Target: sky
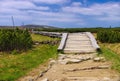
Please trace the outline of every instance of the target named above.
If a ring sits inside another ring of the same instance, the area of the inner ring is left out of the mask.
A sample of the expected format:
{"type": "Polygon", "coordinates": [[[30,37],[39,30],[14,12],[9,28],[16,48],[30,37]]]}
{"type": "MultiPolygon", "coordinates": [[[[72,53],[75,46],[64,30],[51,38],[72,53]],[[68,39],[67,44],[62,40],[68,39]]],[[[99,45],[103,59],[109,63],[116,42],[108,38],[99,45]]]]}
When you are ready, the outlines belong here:
{"type": "Polygon", "coordinates": [[[71,27],[108,27],[112,26],[113,27],[120,27],[120,0],[0,0],[0,25],[5,26],[7,25],[12,26],[12,15],[14,19],[14,22],[16,26],[29,24],[44,25],[59,27],[64,27],[62,28],[71,27]]]}

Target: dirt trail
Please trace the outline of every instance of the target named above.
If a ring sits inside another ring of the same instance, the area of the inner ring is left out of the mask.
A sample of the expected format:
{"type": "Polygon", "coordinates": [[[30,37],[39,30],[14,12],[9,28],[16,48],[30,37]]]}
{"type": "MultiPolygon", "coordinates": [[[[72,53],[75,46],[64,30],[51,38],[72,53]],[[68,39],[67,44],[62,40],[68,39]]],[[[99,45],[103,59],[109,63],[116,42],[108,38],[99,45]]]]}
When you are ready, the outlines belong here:
{"type": "Polygon", "coordinates": [[[100,57],[96,57],[96,55],[94,54],[87,54],[81,55],[83,54],[78,55],[74,55],[70,54],[72,55],[60,55],[58,60],[56,61],[50,61],[54,63],[51,68],[47,72],[43,74],[44,75],[40,77],[35,81],[120,81],[119,74],[114,71],[110,69],[111,65],[110,63],[105,61],[105,59],[100,57]],[[77,61],[80,60],[82,61],[77,61]],[[67,59],[67,63],[66,61],[67,59]],[[66,63],[63,63],[64,62],[66,63]]]}

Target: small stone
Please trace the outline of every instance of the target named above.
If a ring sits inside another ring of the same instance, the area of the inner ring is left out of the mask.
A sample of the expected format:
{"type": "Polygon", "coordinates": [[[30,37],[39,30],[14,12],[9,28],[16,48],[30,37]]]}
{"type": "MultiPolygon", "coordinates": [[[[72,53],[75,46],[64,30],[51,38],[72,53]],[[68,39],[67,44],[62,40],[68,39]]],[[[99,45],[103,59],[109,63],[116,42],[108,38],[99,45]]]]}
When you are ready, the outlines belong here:
{"type": "Polygon", "coordinates": [[[39,45],[39,43],[35,43],[35,45],[39,45]]]}
{"type": "Polygon", "coordinates": [[[67,64],[67,61],[61,60],[60,60],[59,61],[60,64],[65,64],[63,65],[67,64]]]}
{"type": "Polygon", "coordinates": [[[33,79],[29,79],[29,81],[35,81],[33,79]]]}
{"type": "Polygon", "coordinates": [[[50,81],[46,78],[42,80],[40,81],[50,81]]]}
{"type": "Polygon", "coordinates": [[[30,76],[27,76],[25,79],[25,81],[34,81],[34,78],[30,76]]]}
{"type": "Polygon", "coordinates": [[[57,81],[59,80],[55,80],[53,81],[57,81]]]}
{"type": "Polygon", "coordinates": [[[105,66],[100,66],[97,68],[104,69],[108,69],[110,67],[107,65],[103,65],[105,66]]]}
{"type": "Polygon", "coordinates": [[[39,77],[42,77],[43,76],[43,72],[42,71],[39,75],[39,77]]]}
{"type": "Polygon", "coordinates": [[[103,57],[97,57],[93,59],[95,62],[105,61],[105,58],[103,57]]]}
{"type": "Polygon", "coordinates": [[[52,65],[56,63],[56,61],[55,60],[51,60],[50,63],[52,65]]]}
{"type": "Polygon", "coordinates": [[[74,59],[70,59],[67,63],[67,64],[72,63],[78,63],[82,61],[83,60],[74,59]]]}
{"type": "Polygon", "coordinates": [[[90,59],[90,57],[83,57],[85,58],[81,59],[85,61],[90,59]]]}
{"type": "Polygon", "coordinates": [[[103,81],[110,81],[110,78],[106,77],[105,78],[104,76],[103,81]]]}
{"type": "Polygon", "coordinates": [[[62,54],[59,54],[59,60],[62,60],[66,58],[66,55],[62,54]]]}

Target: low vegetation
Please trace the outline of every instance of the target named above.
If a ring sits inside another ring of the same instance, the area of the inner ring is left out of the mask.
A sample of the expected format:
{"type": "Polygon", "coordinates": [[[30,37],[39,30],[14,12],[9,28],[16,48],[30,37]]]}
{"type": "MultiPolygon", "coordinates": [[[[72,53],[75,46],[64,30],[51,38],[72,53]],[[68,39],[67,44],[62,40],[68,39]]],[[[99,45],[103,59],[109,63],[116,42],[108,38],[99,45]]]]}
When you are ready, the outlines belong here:
{"type": "Polygon", "coordinates": [[[32,39],[28,31],[26,30],[21,30],[17,28],[18,29],[1,29],[0,32],[0,51],[11,51],[16,50],[21,51],[22,50],[26,50],[32,47],[32,39]]]}
{"type": "Polygon", "coordinates": [[[89,28],[85,27],[83,28],[57,28],[51,29],[47,28],[41,29],[35,29],[33,30],[42,31],[55,32],[71,32],[69,33],[78,32],[88,32],[97,33],[98,31],[107,30],[119,31],[120,33],[120,27],[112,28],[111,27],[105,28],[99,27],[93,28],[89,28]]]}
{"type": "Polygon", "coordinates": [[[116,31],[108,30],[102,30],[104,31],[99,31],[97,34],[97,38],[100,42],[105,43],[119,43],[120,41],[120,32],[116,31]]]}
{"type": "Polygon", "coordinates": [[[101,44],[101,47],[103,54],[107,60],[111,61],[112,63],[112,69],[114,69],[118,71],[120,74],[120,54],[119,56],[116,52],[115,54],[115,51],[110,50],[113,48],[109,49],[104,45],[106,44],[101,44]]]}
{"type": "Polygon", "coordinates": [[[107,48],[117,54],[120,55],[120,43],[103,43],[103,46],[107,48]]]}
{"type": "Polygon", "coordinates": [[[106,30],[102,30],[104,31],[100,31],[96,34],[98,35],[94,34],[95,38],[96,36],[98,40],[101,47],[102,53],[105,57],[106,59],[112,62],[112,69],[114,69],[118,71],[119,73],[120,71],[120,42],[119,44],[120,40],[120,33],[118,31],[114,31],[108,30],[110,31],[106,30]]]}
{"type": "MultiPolygon", "coordinates": [[[[14,81],[20,77],[25,75],[31,70],[33,69],[31,68],[34,68],[45,62],[50,58],[56,58],[57,56],[57,47],[59,46],[55,45],[41,44],[39,45],[37,45],[33,46],[33,48],[21,53],[9,54],[8,52],[6,55],[6,52],[0,52],[0,81],[14,81]]],[[[46,36],[37,35],[33,35],[35,36],[32,36],[33,40],[38,40],[40,37],[40,41],[43,41],[47,39],[47,38],[46,36]]],[[[54,40],[53,38],[49,38],[48,39],[54,40]]]]}
{"type": "Polygon", "coordinates": [[[35,41],[41,42],[44,41],[59,41],[61,39],[57,38],[52,38],[50,37],[37,34],[31,34],[31,36],[34,42],[35,41]]]}

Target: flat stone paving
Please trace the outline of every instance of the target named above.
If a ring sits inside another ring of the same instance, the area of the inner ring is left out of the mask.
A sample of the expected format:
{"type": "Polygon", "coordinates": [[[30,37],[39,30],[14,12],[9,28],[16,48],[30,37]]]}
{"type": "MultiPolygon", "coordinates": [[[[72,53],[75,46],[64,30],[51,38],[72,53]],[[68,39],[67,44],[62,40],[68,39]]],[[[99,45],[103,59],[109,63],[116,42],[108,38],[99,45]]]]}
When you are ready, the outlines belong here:
{"type": "Polygon", "coordinates": [[[96,57],[98,58],[96,55],[96,53],[91,53],[93,54],[76,54],[78,55],[70,54],[66,55],[62,54],[59,54],[59,57],[57,61],[55,61],[51,69],[50,69],[41,77],[36,80],[39,81],[44,81],[42,80],[47,81],[120,81],[119,74],[116,72],[110,69],[111,65],[111,63],[107,62],[102,56],[102,59],[94,60],[96,57]]]}

